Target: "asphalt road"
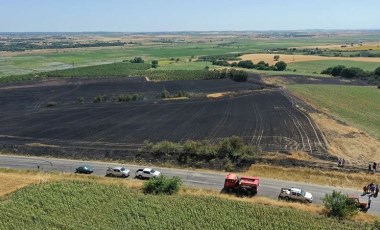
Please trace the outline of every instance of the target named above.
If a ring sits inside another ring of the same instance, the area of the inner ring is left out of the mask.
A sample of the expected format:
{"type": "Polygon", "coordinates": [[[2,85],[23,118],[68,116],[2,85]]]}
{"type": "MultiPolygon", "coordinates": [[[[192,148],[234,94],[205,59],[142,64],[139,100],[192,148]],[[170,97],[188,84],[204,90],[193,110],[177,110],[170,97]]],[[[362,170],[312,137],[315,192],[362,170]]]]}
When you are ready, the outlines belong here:
{"type": "MultiPolygon", "coordinates": [[[[94,174],[100,176],[105,175],[106,169],[112,165],[117,165],[112,163],[60,159],[52,158],[32,157],[22,156],[0,155],[0,168],[27,169],[37,170],[37,165],[40,165],[40,170],[47,171],[53,171],[70,173],[75,171],[75,168],[82,164],[91,164],[94,168],[94,174]]],[[[356,195],[360,197],[361,191],[352,189],[341,188],[289,181],[264,178],[260,178],[260,186],[258,195],[276,199],[282,187],[298,187],[310,192],[313,193],[314,203],[318,204],[322,204],[322,198],[327,193],[331,193],[334,189],[350,195],[356,195]]],[[[186,186],[190,186],[198,188],[205,188],[220,191],[223,185],[225,173],[219,172],[214,172],[195,170],[188,170],[169,168],[153,167],[164,175],[171,176],[177,176],[181,178],[186,186]]],[[[380,214],[380,198],[372,198],[371,208],[367,213],[380,214]]],[[[129,165],[122,165],[131,170],[131,175],[130,179],[134,177],[134,173],[138,168],[142,168],[145,166],[129,165]]],[[[361,197],[361,201],[365,202],[367,197],[361,197]]]]}

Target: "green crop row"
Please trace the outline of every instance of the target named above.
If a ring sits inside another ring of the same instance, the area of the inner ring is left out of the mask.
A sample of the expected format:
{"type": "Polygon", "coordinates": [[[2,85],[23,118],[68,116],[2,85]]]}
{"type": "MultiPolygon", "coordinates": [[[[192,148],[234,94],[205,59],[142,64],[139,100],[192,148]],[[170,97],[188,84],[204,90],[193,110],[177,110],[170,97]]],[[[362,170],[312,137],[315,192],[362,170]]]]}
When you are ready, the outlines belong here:
{"type": "Polygon", "coordinates": [[[164,196],[146,195],[140,191],[130,189],[120,185],[105,185],[92,182],[67,182],[60,182],[35,185],[19,190],[6,201],[0,202],[0,229],[7,229],[137,229],[268,229],[272,230],[279,229],[370,229],[369,224],[364,224],[347,221],[341,221],[289,208],[246,203],[237,201],[225,200],[216,197],[183,195],[164,196]]]}

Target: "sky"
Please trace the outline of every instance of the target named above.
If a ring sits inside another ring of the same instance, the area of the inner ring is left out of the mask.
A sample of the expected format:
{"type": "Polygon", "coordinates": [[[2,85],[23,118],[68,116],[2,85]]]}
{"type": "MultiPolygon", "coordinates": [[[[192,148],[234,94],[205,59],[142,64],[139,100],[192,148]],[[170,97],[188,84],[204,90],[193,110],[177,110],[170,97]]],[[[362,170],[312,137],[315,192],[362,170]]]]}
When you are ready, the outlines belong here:
{"type": "Polygon", "coordinates": [[[224,31],[281,30],[328,29],[380,29],[380,0],[0,0],[0,32],[89,32],[98,31],[121,32],[151,32],[174,31],[224,31]]]}

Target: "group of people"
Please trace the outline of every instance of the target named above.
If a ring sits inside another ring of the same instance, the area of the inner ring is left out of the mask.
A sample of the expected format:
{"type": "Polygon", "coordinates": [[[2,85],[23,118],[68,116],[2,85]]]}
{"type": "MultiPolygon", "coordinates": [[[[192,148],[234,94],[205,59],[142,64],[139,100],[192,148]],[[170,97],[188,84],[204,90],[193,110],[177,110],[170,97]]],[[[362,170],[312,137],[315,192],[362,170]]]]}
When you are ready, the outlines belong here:
{"type": "Polygon", "coordinates": [[[379,186],[374,184],[375,183],[370,183],[370,184],[363,187],[363,195],[361,196],[368,195],[369,197],[373,197],[376,198],[378,196],[379,190],[379,186]]]}
{"type": "Polygon", "coordinates": [[[377,165],[377,163],[375,162],[371,163],[370,163],[368,167],[368,172],[371,173],[376,173],[377,165]]]}

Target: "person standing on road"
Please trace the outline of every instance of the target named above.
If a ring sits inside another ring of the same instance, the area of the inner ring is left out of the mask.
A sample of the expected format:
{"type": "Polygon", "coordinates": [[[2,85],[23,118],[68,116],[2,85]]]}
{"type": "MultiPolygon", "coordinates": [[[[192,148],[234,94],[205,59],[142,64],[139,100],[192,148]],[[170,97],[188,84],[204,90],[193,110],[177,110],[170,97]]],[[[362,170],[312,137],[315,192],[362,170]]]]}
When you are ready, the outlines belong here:
{"type": "Polygon", "coordinates": [[[373,173],[376,173],[377,164],[378,163],[374,162],[372,167],[373,169],[373,173]]]}
{"type": "Polygon", "coordinates": [[[370,173],[374,172],[372,170],[372,165],[371,162],[368,166],[368,172],[370,173]]]}

